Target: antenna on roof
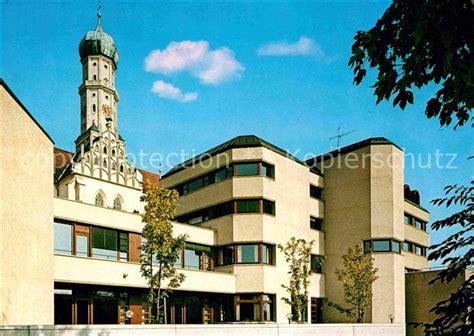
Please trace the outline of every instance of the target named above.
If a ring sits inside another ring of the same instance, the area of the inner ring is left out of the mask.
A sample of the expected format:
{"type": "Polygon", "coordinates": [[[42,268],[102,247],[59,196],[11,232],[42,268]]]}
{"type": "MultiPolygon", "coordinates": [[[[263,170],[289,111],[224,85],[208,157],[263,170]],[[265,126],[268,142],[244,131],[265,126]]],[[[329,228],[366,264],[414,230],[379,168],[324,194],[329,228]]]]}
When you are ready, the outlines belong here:
{"type": "Polygon", "coordinates": [[[349,134],[350,134],[356,131],[357,130],[352,130],[341,134],[340,131],[341,127],[340,125],[337,129],[337,134],[329,139],[330,140],[337,139],[337,144],[336,149],[340,149],[341,139],[349,134]]]}

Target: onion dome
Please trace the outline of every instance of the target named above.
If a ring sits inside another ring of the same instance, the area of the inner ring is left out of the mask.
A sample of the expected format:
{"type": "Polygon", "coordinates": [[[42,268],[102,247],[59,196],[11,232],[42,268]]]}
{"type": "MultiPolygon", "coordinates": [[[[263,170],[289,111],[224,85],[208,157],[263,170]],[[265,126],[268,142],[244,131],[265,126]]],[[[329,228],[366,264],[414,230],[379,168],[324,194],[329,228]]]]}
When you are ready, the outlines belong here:
{"type": "Polygon", "coordinates": [[[98,16],[98,23],[96,29],[88,32],[86,34],[81,41],[79,45],[79,52],[81,59],[81,63],[87,56],[94,55],[102,55],[110,58],[114,63],[116,67],[118,62],[119,57],[117,49],[113,40],[111,36],[104,32],[102,29],[100,20],[101,16],[99,11],[98,16]]]}

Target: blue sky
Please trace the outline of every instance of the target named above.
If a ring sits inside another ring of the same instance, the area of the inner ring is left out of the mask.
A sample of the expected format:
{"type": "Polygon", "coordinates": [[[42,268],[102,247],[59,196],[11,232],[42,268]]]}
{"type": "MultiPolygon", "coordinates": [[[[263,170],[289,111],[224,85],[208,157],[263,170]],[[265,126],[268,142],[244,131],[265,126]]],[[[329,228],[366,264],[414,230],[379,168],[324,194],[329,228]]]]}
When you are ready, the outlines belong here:
{"type": "MultiPolygon", "coordinates": [[[[120,97],[118,117],[120,131],[131,153],[141,150],[166,154],[179,151],[199,153],[237,135],[255,134],[303,158],[307,152],[317,154],[329,151],[335,142],[328,139],[335,135],[337,127],[341,126],[343,131],[356,130],[343,140],[343,145],[376,136],[385,136],[414,155],[422,155],[424,162],[437,151],[456,154],[455,169],[436,169],[406,168],[405,181],[421,192],[423,205],[430,210],[433,220],[449,214],[446,210],[432,207],[428,201],[442,194],[442,187],[449,183],[466,183],[473,175],[472,164],[465,159],[473,153],[472,131],[467,127],[454,131],[450,128],[440,128],[437,120],[427,120],[423,114],[425,101],[434,93],[434,86],[415,93],[415,104],[402,111],[385,102],[377,106],[369,88],[373,74],[360,86],[353,86],[351,72],[347,66],[353,36],[357,30],[370,28],[387,8],[388,2],[368,1],[292,3],[288,2],[194,3],[104,1],[102,11],[103,29],[113,37],[120,53],[116,82],[120,97]],[[172,64],[166,57],[185,45],[197,52],[197,58],[185,64],[172,64]],[[159,50],[149,64],[144,61],[153,50],[159,50]],[[166,48],[175,41],[175,48],[166,48]]],[[[2,2],[1,75],[61,148],[72,150],[74,141],[79,133],[79,101],[78,88],[82,79],[77,45],[85,33],[96,26],[96,1],[75,2],[2,2]]],[[[437,242],[446,234],[434,233],[431,242],[437,242]]],[[[449,161],[447,157],[440,161],[446,165],[449,161]]]]}

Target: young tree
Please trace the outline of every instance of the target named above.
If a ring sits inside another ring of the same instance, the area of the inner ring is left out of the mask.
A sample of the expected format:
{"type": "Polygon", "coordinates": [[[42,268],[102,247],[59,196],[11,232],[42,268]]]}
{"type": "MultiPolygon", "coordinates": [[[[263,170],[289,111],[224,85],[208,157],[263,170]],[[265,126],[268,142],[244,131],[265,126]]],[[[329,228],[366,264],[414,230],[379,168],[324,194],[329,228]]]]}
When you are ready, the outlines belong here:
{"type": "MultiPolygon", "coordinates": [[[[308,303],[308,289],[310,282],[309,278],[312,273],[311,268],[311,251],[315,241],[306,242],[306,240],[293,237],[283,245],[281,244],[278,245],[279,250],[284,253],[285,259],[289,266],[288,274],[290,275],[289,283],[288,285],[282,284],[282,287],[285,288],[288,293],[289,297],[283,297],[282,300],[289,305],[296,316],[292,318],[299,323],[304,323],[305,319],[305,314],[308,303]]],[[[322,266],[323,260],[323,256],[318,256],[313,262],[317,263],[319,267],[322,266]]]]}
{"type": "MultiPolygon", "coordinates": [[[[437,206],[444,206],[449,207],[453,205],[457,206],[461,209],[447,218],[433,222],[432,227],[435,231],[450,227],[458,227],[459,231],[451,235],[441,243],[432,246],[429,260],[441,260],[447,268],[439,272],[430,284],[438,282],[443,283],[449,283],[462,274],[468,268],[473,266],[474,254],[474,180],[467,186],[449,186],[445,188],[445,197],[433,200],[432,203],[437,206]],[[453,255],[460,250],[465,250],[465,254],[453,255]]],[[[463,336],[474,335],[473,321],[474,297],[474,275],[471,275],[450,297],[440,302],[430,310],[437,316],[432,323],[414,323],[415,326],[422,326],[426,336],[463,336]]]]}
{"type": "Polygon", "coordinates": [[[384,99],[394,98],[393,105],[404,109],[407,103],[413,104],[413,91],[415,87],[419,89],[429,84],[438,84],[438,92],[427,103],[425,113],[428,118],[438,117],[441,125],[449,125],[454,117],[456,120],[455,128],[472,121],[472,109],[474,105],[474,63],[471,58],[474,47],[474,2],[470,0],[394,0],[372,29],[365,31],[358,31],[354,38],[349,65],[354,70],[354,83],[359,85],[366,75],[366,65],[377,70],[377,79],[372,87],[378,103],[384,99]]]}
{"type": "Polygon", "coordinates": [[[180,256],[186,240],[186,236],[182,235],[173,238],[173,229],[170,220],[174,217],[179,197],[176,191],[163,188],[149,182],[144,182],[144,194],[141,200],[145,202],[144,212],[142,215],[142,220],[145,224],[142,234],[144,239],[141,249],[141,274],[147,281],[149,289],[148,299],[150,306],[156,305],[156,310],[155,323],[164,323],[164,306],[165,300],[169,295],[173,289],[178,288],[185,279],[185,275],[176,271],[175,264],[180,256]]]}
{"type": "Polygon", "coordinates": [[[335,271],[338,279],[343,285],[345,301],[350,307],[344,307],[334,302],[329,301],[328,305],[349,316],[356,319],[357,323],[363,323],[365,318],[365,312],[369,305],[370,300],[372,296],[372,284],[378,277],[376,274],[378,270],[373,264],[373,258],[369,255],[364,253],[360,245],[358,244],[348,248],[347,253],[342,256],[343,264],[343,268],[335,271]]]}

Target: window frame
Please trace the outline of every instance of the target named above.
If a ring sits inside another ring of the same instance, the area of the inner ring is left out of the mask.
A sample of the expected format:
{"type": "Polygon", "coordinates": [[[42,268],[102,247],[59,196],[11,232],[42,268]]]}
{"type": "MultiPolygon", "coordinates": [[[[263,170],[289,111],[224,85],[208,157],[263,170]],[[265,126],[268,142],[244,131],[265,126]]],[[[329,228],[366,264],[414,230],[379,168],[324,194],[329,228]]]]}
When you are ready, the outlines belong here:
{"type": "Polygon", "coordinates": [[[369,253],[392,253],[401,254],[402,250],[402,246],[401,244],[402,242],[396,239],[392,238],[376,238],[374,239],[364,240],[363,243],[363,249],[364,253],[368,254],[369,253]],[[387,242],[388,244],[388,249],[380,250],[375,250],[374,245],[378,242],[387,242]],[[398,243],[398,251],[393,247],[397,245],[398,243]]]}

